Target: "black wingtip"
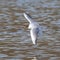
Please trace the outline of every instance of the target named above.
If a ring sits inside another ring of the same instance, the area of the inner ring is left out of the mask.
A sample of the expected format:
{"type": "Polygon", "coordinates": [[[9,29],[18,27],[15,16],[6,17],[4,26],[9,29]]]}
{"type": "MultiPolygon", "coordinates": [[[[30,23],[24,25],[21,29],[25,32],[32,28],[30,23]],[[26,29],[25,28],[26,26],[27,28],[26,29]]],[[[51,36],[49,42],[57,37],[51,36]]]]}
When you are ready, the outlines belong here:
{"type": "Polygon", "coordinates": [[[32,17],[28,14],[30,13],[25,12],[24,14],[30,17],[31,19],[32,17]]]}

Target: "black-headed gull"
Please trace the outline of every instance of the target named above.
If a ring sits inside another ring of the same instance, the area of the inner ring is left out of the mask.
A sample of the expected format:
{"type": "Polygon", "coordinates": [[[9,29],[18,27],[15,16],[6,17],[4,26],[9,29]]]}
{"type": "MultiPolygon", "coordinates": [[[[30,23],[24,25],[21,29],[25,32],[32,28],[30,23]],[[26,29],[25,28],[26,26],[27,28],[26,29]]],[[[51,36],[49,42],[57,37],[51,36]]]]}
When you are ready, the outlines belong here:
{"type": "Polygon", "coordinates": [[[37,39],[38,35],[42,35],[42,30],[38,22],[34,21],[29,14],[25,13],[24,12],[24,17],[28,20],[29,24],[28,28],[30,29],[31,38],[34,45],[35,44],[37,43],[37,39]]]}

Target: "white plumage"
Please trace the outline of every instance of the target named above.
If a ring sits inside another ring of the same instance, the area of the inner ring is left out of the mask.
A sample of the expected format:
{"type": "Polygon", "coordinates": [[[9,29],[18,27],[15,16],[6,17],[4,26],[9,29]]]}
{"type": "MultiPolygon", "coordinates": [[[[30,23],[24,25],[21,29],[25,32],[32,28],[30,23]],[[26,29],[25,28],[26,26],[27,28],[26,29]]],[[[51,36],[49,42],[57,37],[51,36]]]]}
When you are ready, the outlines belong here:
{"type": "Polygon", "coordinates": [[[42,30],[38,22],[34,21],[33,20],[29,14],[25,13],[24,12],[24,17],[28,20],[29,24],[28,28],[30,29],[31,38],[34,45],[35,44],[37,43],[37,38],[39,34],[42,35],[42,30]]]}

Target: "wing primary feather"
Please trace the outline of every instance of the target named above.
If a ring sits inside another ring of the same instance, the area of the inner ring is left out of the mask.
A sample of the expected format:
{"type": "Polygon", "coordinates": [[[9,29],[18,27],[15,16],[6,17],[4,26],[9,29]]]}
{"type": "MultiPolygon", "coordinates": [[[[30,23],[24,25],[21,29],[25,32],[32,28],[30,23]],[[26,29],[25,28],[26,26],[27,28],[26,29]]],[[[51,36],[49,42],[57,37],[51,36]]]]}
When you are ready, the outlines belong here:
{"type": "Polygon", "coordinates": [[[30,22],[28,23],[32,23],[33,22],[32,18],[29,14],[25,13],[24,12],[24,17],[30,22]]]}

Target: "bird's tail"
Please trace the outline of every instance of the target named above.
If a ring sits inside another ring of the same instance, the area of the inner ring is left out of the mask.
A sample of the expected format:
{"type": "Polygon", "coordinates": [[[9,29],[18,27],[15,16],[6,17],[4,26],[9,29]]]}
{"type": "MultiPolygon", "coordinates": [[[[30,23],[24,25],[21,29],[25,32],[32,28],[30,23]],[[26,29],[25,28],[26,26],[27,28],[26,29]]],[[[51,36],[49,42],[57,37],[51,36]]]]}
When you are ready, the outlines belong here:
{"type": "Polygon", "coordinates": [[[28,23],[32,23],[33,22],[32,18],[29,14],[25,13],[24,12],[24,17],[30,22],[28,23]]]}

